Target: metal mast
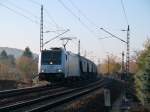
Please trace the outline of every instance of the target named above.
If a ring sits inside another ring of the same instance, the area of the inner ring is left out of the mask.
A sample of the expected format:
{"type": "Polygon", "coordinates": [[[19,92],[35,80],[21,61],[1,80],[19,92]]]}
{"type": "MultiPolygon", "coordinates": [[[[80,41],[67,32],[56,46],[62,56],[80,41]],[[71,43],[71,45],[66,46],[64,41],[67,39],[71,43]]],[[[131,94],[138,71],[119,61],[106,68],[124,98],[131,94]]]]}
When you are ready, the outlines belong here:
{"type": "Polygon", "coordinates": [[[125,70],[124,67],[124,52],[122,52],[122,69],[121,70],[123,74],[125,70]]]}
{"type": "Polygon", "coordinates": [[[43,49],[43,5],[41,5],[41,14],[40,27],[40,51],[44,50],[43,49]]]}
{"type": "Polygon", "coordinates": [[[80,57],[80,39],[78,42],[78,54],[80,57]]]}
{"type": "Polygon", "coordinates": [[[108,59],[107,62],[108,60],[107,65],[107,69],[108,69],[107,73],[109,74],[110,72],[109,63],[110,65],[109,56],[110,55],[107,55],[108,59]]]}
{"type": "Polygon", "coordinates": [[[113,37],[114,37],[127,44],[126,58],[126,74],[128,77],[129,73],[129,69],[130,65],[129,67],[130,62],[129,64],[130,60],[130,36],[129,38],[130,34],[130,31],[129,24],[127,30],[121,30],[123,31],[127,31],[127,41],[125,41],[122,39],[114,35],[103,28],[100,28],[100,29],[109,34],[113,37]]]}
{"type": "Polygon", "coordinates": [[[128,24],[127,33],[127,48],[126,61],[126,65],[127,77],[129,74],[129,69],[130,65],[129,67],[130,59],[130,36],[129,38],[130,34],[130,29],[128,24]]]}

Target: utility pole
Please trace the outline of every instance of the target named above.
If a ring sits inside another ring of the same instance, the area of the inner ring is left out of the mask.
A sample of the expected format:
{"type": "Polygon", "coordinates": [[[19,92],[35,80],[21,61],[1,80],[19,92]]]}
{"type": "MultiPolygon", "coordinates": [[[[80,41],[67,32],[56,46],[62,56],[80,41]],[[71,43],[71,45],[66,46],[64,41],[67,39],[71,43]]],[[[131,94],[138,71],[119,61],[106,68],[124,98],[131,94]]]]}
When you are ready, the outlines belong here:
{"type": "Polygon", "coordinates": [[[41,5],[41,14],[40,27],[40,51],[44,50],[43,49],[43,5],[41,5]]]}
{"type": "Polygon", "coordinates": [[[127,33],[127,39],[126,44],[127,42],[127,46],[126,49],[127,47],[126,58],[126,76],[128,76],[129,74],[130,69],[129,71],[130,65],[130,29],[128,24],[127,30],[123,30],[121,31],[126,31],[127,33]]]}
{"type": "Polygon", "coordinates": [[[126,65],[127,77],[129,74],[129,69],[130,65],[129,67],[130,61],[130,36],[129,38],[130,34],[130,29],[128,24],[127,33],[127,50],[126,61],[126,65]]]}
{"type": "Polygon", "coordinates": [[[78,54],[80,57],[80,39],[78,42],[78,54]]]}
{"type": "Polygon", "coordinates": [[[123,74],[124,72],[124,52],[122,52],[122,67],[121,70],[123,74]]]}
{"type": "Polygon", "coordinates": [[[109,62],[110,64],[109,59],[109,55],[107,55],[108,59],[107,67],[108,69],[108,76],[110,71],[109,68],[109,62]]]}
{"type": "Polygon", "coordinates": [[[130,31],[129,24],[127,30],[121,30],[123,31],[127,31],[127,41],[124,40],[114,35],[103,28],[99,28],[110,35],[115,38],[125,43],[126,43],[127,47],[126,56],[126,76],[130,75],[129,74],[129,69],[130,55],[130,40],[129,42],[130,38],[129,35],[130,37],[130,31]]]}

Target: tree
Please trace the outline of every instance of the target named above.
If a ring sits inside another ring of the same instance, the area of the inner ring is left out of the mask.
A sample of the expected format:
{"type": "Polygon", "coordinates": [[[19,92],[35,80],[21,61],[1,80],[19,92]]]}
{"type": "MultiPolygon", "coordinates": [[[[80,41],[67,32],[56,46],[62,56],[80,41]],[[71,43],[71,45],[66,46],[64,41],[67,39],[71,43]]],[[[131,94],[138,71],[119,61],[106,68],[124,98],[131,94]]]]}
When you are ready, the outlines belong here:
{"type": "Polygon", "coordinates": [[[33,53],[31,52],[29,47],[26,47],[24,53],[23,51],[23,56],[31,58],[33,58],[33,53]]]}
{"type": "Polygon", "coordinates": [[[130,62],[130,73],[133,74],[137,73],[138,69],[138,66],[136,61],[132,60],[130,62]]]}
{"type": "Polygon", "coordinates": [[[141,83],[143,83],[143,87],[142,87],[144,94],[144,99],[143,97],[144,101],[144,102],[149,103],[150,103],[150,55],[149,57],[148,55],[147,60],[145,64],[145,67],[143,71],[144,71],[144,74],[141,76],[143,77],[141,77],[143,82],[141,83]]]}
{"type": "Polygon", "coordinates": [[[37,63],[35,61],[28,57],[23,56],[18,59],[17,60],[17,65],[18,71],[19,69],[21,73],[24,81],[28,81],[32,80],[33,74],[36,73],[37,73],[37,63]]]}
{"type": "Polygon", "coordinates": [[[16,79],[14,77],[16,73],[17,72],[15,68],[16,66],[15,67],[16,63],[15,65],[15,59],[13,55],[7,55],[6,51],[4,50],[3,50],[0,55],[0,79],[12,80],[16,79]]]}
{"type": "Polygon", "coordinates": [[[7,59],[8,58],[7,54],[5,50],[3,50],[0,55],[0,58],[3,59],[7,59]]]}
{"type": "Polygon", "coordinates": [[[141,52],[137,59],[138,69],[138,71],[136,75],[135,76],[136,91],[139,98],[144,104],[146,103],[150,103],[150,39],[146,41],[144,48],[143,52],[142,50],[141,52]]]}
{"type": "Polygon", "coordinates": [[[8,55],[8,60],[10,64],[14,67],[15,67],[16,63],[15,64],[15,59],[14,55],[8,55]]]}
{"type": "Polygon", "coordinates": [[[17,67],[17,69],[21,72],[22,76],[22,79],[26,82],[28,82],[32,80],[34,74],[37,73],[37,67],[38,69],[37,64],[37,62],[33,57],[32,53],[29,48],[30,47],[26,47],[25,50],[20,58],[18,58],[16,63],[17,67]]]}
{"type": "Polygon", "coordinates": [[[100,70],[99,71],[104,74],[108,73],[109,72],[111,74],[115,74],[115,73],[120,71],[121,67],[121,65],[118,61],[117,63],[118,57],[113,55],[109,55],[100,66],[100,70]]]}
{"type": "Polygon", "coordinates": [[[9,67],[15,67],[15,59],[13,55],[7,55],[6,51],[4,50],[3,50],[0,55],[0,63],[3,64],[7,65],[9,67]]]}

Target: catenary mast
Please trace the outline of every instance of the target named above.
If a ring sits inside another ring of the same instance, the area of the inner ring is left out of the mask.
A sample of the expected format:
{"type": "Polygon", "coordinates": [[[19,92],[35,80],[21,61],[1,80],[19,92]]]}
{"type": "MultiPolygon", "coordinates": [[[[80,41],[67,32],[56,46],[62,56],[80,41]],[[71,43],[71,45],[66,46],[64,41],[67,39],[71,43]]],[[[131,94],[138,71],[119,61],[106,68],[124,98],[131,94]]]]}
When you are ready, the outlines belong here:
{"type": "Polygon", "coordinates": [[[44,50],[43,49],[43,5],[41,5],[41,14],[40,27],[40,51],[44,50]]]}

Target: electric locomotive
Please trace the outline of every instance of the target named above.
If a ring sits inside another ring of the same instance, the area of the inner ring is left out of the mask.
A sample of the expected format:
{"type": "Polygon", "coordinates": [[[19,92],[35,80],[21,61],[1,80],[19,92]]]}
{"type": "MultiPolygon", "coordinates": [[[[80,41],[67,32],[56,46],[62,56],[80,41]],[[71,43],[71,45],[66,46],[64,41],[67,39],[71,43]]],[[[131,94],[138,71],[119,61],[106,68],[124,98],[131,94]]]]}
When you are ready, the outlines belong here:
{"type": "Polygon", "coordinates": [[[97,73],[97,68],[95,64],[91,61],[77,54],[76,54],[69,52],[62,48],[52,48],[49,50],[42,50],[39,56],[39,60],[38,67],[39,78],[40,80],[55,81],[69,79],[69,80],[76,79],[86,79],[94,77],[96,77],[97,73]]]}

